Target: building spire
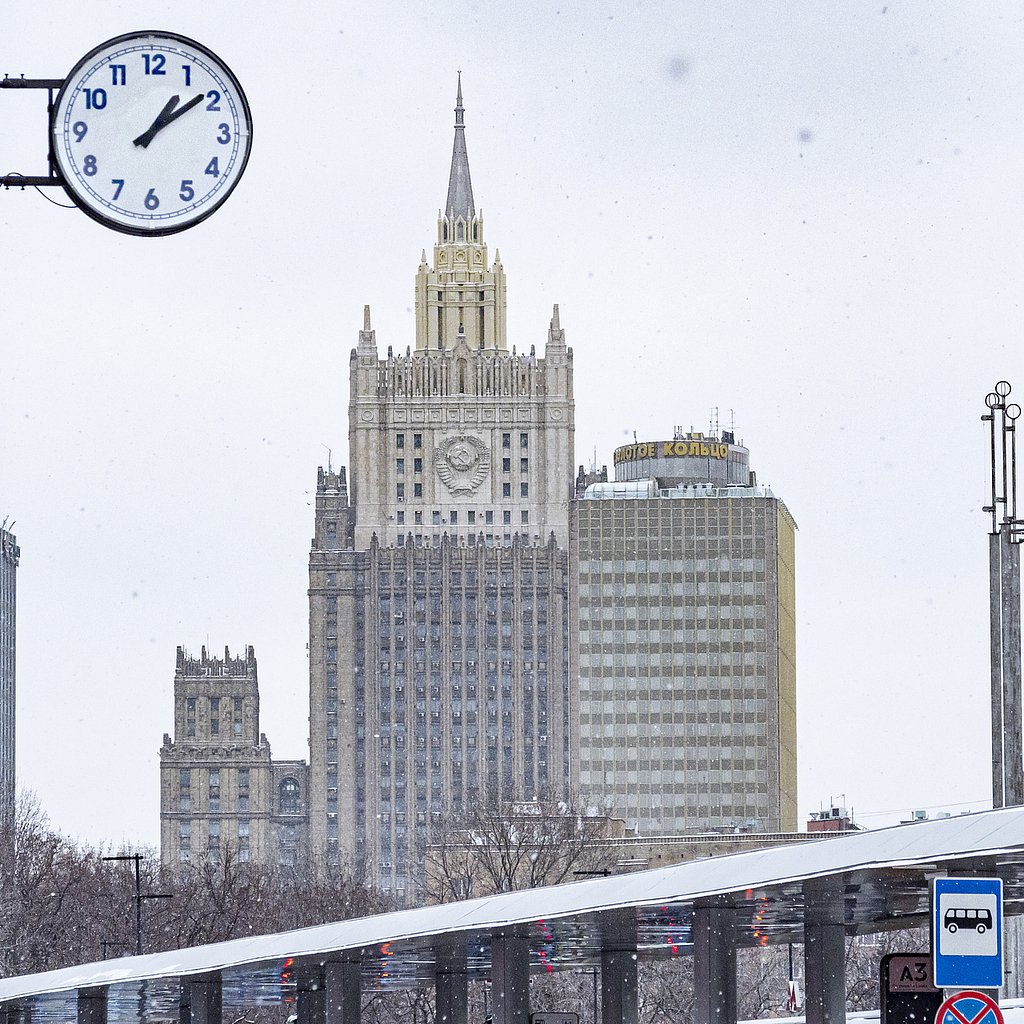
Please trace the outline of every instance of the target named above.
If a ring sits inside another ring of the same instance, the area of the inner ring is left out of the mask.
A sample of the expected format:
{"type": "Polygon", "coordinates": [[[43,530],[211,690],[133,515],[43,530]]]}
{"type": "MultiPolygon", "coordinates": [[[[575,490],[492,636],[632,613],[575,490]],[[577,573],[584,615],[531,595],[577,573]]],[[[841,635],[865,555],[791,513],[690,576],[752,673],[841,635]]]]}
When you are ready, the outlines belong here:
{"type": "Polygon", "coordinates": [[[469,223],[475,215],[475,211],[464,129],[464,112],[461,85],[461,70],[458,79],[457,98],[455,112],[455,135],[447,198],[444,215],[454,220],[461,217],[469,223]]]}

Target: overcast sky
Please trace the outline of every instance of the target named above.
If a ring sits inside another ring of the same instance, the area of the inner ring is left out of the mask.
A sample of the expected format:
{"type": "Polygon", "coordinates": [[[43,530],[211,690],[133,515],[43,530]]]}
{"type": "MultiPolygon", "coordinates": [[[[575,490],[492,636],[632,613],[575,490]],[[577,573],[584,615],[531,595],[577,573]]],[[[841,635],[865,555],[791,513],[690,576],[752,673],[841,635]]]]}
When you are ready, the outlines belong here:
{"type": "MultiPolygon", "coordinates": [[[[509,342],[541,348],[554,301],[575,354],[577,462],[606,463],[622,439],[706,426],[714,406],[750,448],[753,468],[786,502],[797,522],[799,771],[801,815],[842,796],[864,825],[891,823],[915,807],[981,808],[989,801],[986,437],[979,419],[985,393],[1002,377],[1024,390],[1020,342],[1024,222],[1024,13],[1017,2],[946,0],[610,3],[305,4],[6,0],[0,44],[0,73],[62,78],[88,49],[127,30],[173,29],[209,45],[241,78],[254,115],[253,155],[241,184],[212,219],[178,236],[144,240],[117,234],[30,191],[0,192],[0,519],[10,514],[23,552],[18,584],[18,772],[62,830],[96,842],[158,842],[158,747],[171,722],[175,648],[256,646],[265,730],[277,757],[307,757],[307,563],[317,465],[347,461],[348,358],[368,302],[381,351],[414,343],[413,283],[421,249],[432,245],[449,172],[456,70],[462,68],[474,196],[508,274],[509,342]]],[[[44,173],[46,146],[45,93],[0,92],[0,172],[44,173]]]]}

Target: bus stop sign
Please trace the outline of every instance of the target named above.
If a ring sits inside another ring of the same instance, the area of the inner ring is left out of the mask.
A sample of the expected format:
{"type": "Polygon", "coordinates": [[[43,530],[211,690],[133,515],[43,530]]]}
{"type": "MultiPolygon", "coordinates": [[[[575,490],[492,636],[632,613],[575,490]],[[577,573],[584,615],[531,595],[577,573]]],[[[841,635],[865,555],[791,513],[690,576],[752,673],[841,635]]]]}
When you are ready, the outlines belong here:
{"type": "Polygon", "coordinates": [[[955,993],[945,1000],[940,1006],[935,1018],[935,1024],[1004,1024],[1004,1019],[997,1003],[986,993],[967,990],[955,993]]]}
{"type": "MultiPolygon", "coordinates": [[[[1003,983],[1002,882],[997,878],[957,878],[936,878],[932,884],[932,942],[935,986],[939,988],[1000,988],[1003,983]]],[[[959,1024],[955,1019],[945,1024],[959,1024]]]]}

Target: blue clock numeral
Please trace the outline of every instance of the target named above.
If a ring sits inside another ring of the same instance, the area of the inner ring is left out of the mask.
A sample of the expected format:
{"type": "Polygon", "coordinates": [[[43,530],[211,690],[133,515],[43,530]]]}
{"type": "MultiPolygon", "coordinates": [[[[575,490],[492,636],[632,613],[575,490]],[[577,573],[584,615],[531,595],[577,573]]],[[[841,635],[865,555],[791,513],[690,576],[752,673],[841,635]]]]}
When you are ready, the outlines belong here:
{"type": "Polygon", "coordinates": [[[209,101],[206,108],[209,111],[220,111],[219,103],[222,95],[216,90],[211,90],[206,94],[209,101]]]}
{"type": "Polygon", "coordinates": [[[217,143],[226,144],[230,142],[231,137],[229,125],[225,123],[219,124],[220,133],[217,137],[217,143]]]}
{"type": "Polygon", "coordinates": [[[164,68],[166,61],[165,54],[159,53],[152,54],[144,53],[141,54],[144,64],[144,73],[147,75],[162,76],[166,74],[164,68]]]}
{"type": "Polygon", "coordinates": [[[114,202],[118,199],[123,189],[125,183],[124,179],[112,179],[111,184],[116,186],[112,199],[114,202]]]}
{"type": "Polygon", "coordinates": [[[186,64],[181,66],[184,73],[184,83],[186,87],[191,86],[191,65],[186,64]]]}
{"type": "Polygon", "coordinates": [[[83,161],[83,173],[88,176],[94,176],[97,172],[97,163],[95,155],[86,155],[83,161]]]}
{"type": "Polygon", "coordinates": [[[144,202],[145,205],[148,210],[154,210],[159,207],[159,199],[155,193],[155,189],[151,188],[147,193],[144,202]]]}
{"type": "Polygon", "coordinates": [[[82,121],[77,121],[72,126],[71,130],[75,137],[75,142],[82,142],[88,131],[88,125],[82,121]]]}
{"type": "Polygon", "coordinates": [[[102,88],[89,89],[83,89],[85,99],[86,109],[92,109],[101,110],[105,108],[107,103],[107,92],[102,88]]]}
{"type": "Polygon", "coordinates": [[[114,86],[122,86],[126,84],[126,65],[120,64],[111,64],[110,67],[112,75],[112,80],[111,84],[114,86]]]}
{"type": "Polygon", "coordinates": [[[186,179],[181,182],[179,197],[182,201],[187,202],[191,201],[195,195],[195,191],[193,187],[193,181],[190,179],[186,179]]]}
{"type": "Polygon", "coordinates": [[[219,169],[218,158],[214,157],[207,166],[204,173],[211,176],[217,177],[220,173],[219,169]]]}

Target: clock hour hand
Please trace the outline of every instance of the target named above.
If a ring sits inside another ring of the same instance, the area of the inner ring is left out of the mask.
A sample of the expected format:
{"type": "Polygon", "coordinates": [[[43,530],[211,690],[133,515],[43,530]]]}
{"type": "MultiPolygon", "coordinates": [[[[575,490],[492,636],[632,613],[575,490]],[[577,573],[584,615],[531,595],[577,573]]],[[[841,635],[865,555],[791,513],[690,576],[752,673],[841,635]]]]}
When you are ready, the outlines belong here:
{"type": "Polygon", "coordinates": [[[177,94],[170,98],[156,118],[150,128],[133,140],[134,145],[146,148],[156,135],[163,129],[200,103],[204,99],[204,94],[199,94],[182,106],[178,107],[180,98],[177,94]]]}

